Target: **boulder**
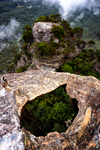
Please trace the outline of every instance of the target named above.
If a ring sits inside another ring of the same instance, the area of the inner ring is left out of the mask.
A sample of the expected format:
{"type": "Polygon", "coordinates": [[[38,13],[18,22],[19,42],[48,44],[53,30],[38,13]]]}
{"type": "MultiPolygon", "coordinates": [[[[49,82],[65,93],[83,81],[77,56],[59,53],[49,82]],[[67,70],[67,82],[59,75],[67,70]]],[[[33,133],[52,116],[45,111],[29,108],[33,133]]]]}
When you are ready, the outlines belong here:
{"type": "Polygon", "coordinates": [[[20,73],[6,74],[4,82],[7,81],[7,84],[2,84],[3,77],[0,75],[1,80],[0,85],[0,150],[14,150],[18,149],[22,150],[26,149],[27,150],[56,150],[90,150],[94,149],[99,150],[100,148],[100,81],[94,77],[90,76],[83,76],[67,73],[60,73],[42,70],[33,70],[20,73]],[[77,98],[79,111],[72,124],[65,133],[52,132],[47,134],[44,138],[43,136],[37,137],[33,135],[29,132],[24,129],[20,129],[20,122],[19,120],[21,116],[21,112],[23,111],[26,102],[34,100],[37,96],[48,93],[65,84],[66,84],[66,90],[69,95],[73,100],[77,98]]]}

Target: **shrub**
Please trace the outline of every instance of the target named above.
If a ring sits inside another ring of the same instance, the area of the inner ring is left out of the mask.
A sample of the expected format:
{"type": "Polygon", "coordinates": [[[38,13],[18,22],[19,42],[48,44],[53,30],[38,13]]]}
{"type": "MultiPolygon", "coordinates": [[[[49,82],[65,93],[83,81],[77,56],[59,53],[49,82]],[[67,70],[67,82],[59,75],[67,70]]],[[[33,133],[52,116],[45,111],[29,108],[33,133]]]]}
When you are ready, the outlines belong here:
{"type": "Polygon", "coordinates": [[[16,64],[12,63],[8,65],[6,71],[8,72],[12,72],[14,70],[15,66],[15,65],[16,64]]]}
{"type": "Polygon", "coordinates": [[[67,33],[72,33],[72,28],[71,28],[69,23],[65,20],[63,20],[62,19],[61,24],[66,32],[67,33]]]}
{"type": "Polygon", "coordinates": [[[95,41],[93,40],[89,40],[88,42],[88,46],[91,47],[94,45],[95,45],[95,41]]]}
{"type": "Polygon", "coordinates": [[[59,40],[61,40],[62,37],[65,33],[64,28],[62,26],[58,26],[54,25],[53,24],[52,31],[59,40]]]}
{"type": "Polygon", "coordinates": [[[65,63],[65,64],[61,66],[61,72],[66,72],[73,73],[73,70],[71,66],[65,63]]]}
{"type": "Polygon", "coordinates": [[[59,44],[53,41],[50,42],[50,43],[52,47],[58,48],[59,46],[59,44]]]}
{"type": "Polygon", "coordinates": [[[77,38],[81,38],[83,34],[83,29],[80,27],[75,27],[73,30],[74,34],[77,38]]]}
{"type": "Polygon", "coordinates": [[[81,39],[77,39],[75,40],[78,47],[79,47],[80,44],[82,44],[82,40],[81,39]]]}
{"type": "Polygon", "coordinates": [[[36,19],[34,23],[37,22],[49,22],[49,17],[47,16],[42,16],[44,15],[40,16],[37,20],[36,19]]]}
{"type": "Polygon", "coordinates": [[[56,23],[61,21],[61,17],[60,14],[56,13],[55,15],[50,15],[50,18],[54,19],[54,23],[55,21],[56,23]]]}
{"type": "Polygon", "coordinates": [[[72,50],[75,50],[75,45],[71,45],[72,50]]]}
{"type": "Polygon", "coordinates": [[[33,41],[32,28],[30,25],[24,25],[26,26],[22,29],[24,29],[23,33],[22,38],[26,44],[28,41],[30,44],[32,39],[33,41]]]}
{"type": "Polygon", "coordinates": [[[28,65],[24,66],[22,66],[17,69],[16,72],[16,73],[20,73],[27,70],[28,69],[28,65]]]}
{"type": "Polygon", "coordinates": [[[50,17],[48,16],[42,16],[44,15],[40,16],[37,20],[36,19],[34,23],[39,22],[55,22],[56,23],[61,21],[61,19],[60,14],[56,14],[54,15],[50,15],[50,17]]]}
{"type": "Polygon", "coordinates": [[[49,44],[45,42],[41,42],[37,44],[37,48],[40,55],[41,56],[45,57],[48,56],[54,56],[52,55],[56,54],[56,47],[51,45],[54,45],[56,43],[49,44]]]}
{"type": "Polygon", "coordinates": [[[70,49],[67,45],[64,50],[65,55],[66,54],[72,51],[70,49]]]}

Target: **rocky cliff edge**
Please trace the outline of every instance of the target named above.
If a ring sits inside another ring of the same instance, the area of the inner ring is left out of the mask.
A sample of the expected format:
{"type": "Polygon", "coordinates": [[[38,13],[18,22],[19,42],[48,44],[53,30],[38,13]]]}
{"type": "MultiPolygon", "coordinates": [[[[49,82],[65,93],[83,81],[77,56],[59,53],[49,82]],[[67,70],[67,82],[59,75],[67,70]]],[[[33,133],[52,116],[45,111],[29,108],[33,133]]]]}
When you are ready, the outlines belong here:
{"type": "Polygon", "coordinates": [[[0,75],[1,80],[0,83],[0,150],[25,150],[23,149],[32,150],[59,150],[90,150],[95,149],[100,150],[100,81],[94,77],[88,76],[81,76],[73,74],[67,73],[60,73],[45,71],[33,70],[17,74],[16,73],[12,74],[6,74],[6,77],[0,75]],[[24,129],[20,129],[20,120],[21,112],[27,101],[33,100],[38,96],[52,91],[63,84],[66,84],[66,88],[67,92],[72,99],[77,99],[79,111],[77,115],[72,124],[65,133],[61,133],[55,132],[49,133],[44,137],[37,137],[33,135],[24,129]]]}

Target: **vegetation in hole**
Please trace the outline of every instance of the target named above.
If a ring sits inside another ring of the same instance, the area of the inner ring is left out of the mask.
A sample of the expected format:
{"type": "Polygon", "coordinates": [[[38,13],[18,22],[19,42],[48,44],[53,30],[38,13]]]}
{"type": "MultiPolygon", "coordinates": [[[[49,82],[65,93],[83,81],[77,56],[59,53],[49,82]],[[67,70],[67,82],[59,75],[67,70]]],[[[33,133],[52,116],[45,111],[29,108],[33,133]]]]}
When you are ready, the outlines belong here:
{"type": "MultiPolygon", "coordinates": [[[[42,130],[42,134],[45,135],[49,132],[56,131],[61,132],[65,132],[66,129],[64,125],[64,121],[66,121],[73,118],[74,117],[74,113],[70,104],[69,97],[66,92],[64,88],[63,87],[59,87],[59,88],[52,92],[37,98],[32,102],[28,103],[27,104],[25,108],[28,113],[29,111],[29,113],[37,118],[39,124],[39,128],[40,126],[42,130]]],[[[33,128],[31,120],[29,121],[31,122],[24,121],[28,119],[26,119],[23,117],[24,119],[23,121],[21,118],[21,126],[23,126],[32,133],[38,136],[40,135],[37,135],[37,130],[35,129],[36,131],[33,131],[33,128]]],[[[23,116],[23,114],[21,115],[23,116]]]]}

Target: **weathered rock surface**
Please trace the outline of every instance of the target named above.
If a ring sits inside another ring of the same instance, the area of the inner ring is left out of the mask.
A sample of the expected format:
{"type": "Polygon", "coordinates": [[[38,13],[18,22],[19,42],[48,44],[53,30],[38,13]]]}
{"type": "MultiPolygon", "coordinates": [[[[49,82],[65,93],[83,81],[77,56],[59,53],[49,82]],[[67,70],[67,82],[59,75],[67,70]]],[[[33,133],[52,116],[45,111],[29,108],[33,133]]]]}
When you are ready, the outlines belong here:
{"type": "MultiPolygon", "coordinates": [[[[50,42],[51,37],[54,37],[54,34],[53,34],[51,29],[53,25],[60,25],[58,23],[46,22],[36,22],[33,27],[32,31],[34,40],[36,42],[50,42]]],[[[57,42],[58,44],[59,39],[58,41],[55,37],[55,42],[57,42]]]]}
{"type": "Polygon", "coordinates": [[[38,70],[34,70],[32,71],[27,71],[22,73],[16,74],[17,73],[11,74],[6,74],[6,79],[9,82],[2,86],[2,79],[1,77],[0,92],[0,150],[21,150],[28,149],[42,150],[90,150],[94,149],[99,150],[100,148],[100,81],[94,77],[82,76],[66,73],[60,73],[38,70]],[[24,129],[20,129],[20,124],[19,119],[21,115],[21,111],[25,108],[23,106],[27,103],[25,102],[33,100],[38,96],[49,92],[66,83],[66,88],[67,92],[72,99],[77,99],[79,111],[77,115],[72,124],[65,133],[52,132],[48,134],[44,137],[36,137],[24,129]]]}

